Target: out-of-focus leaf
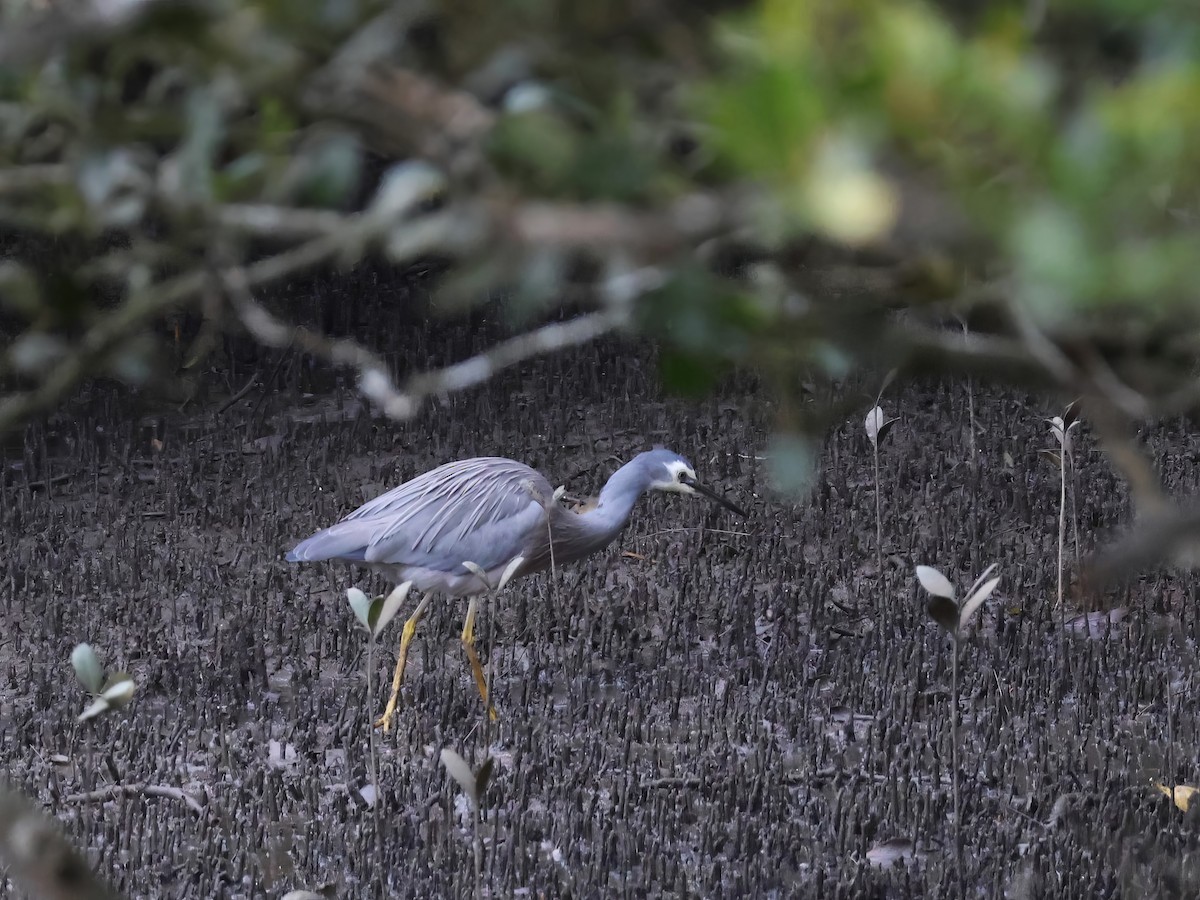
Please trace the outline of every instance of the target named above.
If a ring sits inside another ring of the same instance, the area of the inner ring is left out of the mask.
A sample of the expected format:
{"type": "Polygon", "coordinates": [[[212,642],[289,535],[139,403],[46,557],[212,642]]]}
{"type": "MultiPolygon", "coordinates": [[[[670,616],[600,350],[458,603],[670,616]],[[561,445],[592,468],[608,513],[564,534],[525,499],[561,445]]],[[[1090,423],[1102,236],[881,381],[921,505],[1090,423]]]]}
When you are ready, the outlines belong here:
{"type": "Polygon", "coordinates": [[[724,374],[727,366],[691,352],[665,348],[659,355],[659,372],[663,387],[672,392],[685,396],[700,396],[712,390],[719,377],[724,374]]]}
{"type": "Polygon", "coordinates": [[[39,376],[49,371],[61,362],[70,351],[64,340],[56,335],[33,331],[22,335],[13,342],[7,353],[7,361],[14,371],[21,374],[39,376]]]}
{"type": "Polygon", "coordinates": [[[368,210],[368,215],[382,225],[388,225],[413,213],[423,204],[434,199],[444,190],[446,183],[444,176],[428,163],[418,160],[395,164],[385,174],[368,210]]]}
{"type": "Polygon", "coordinates": [[[489,154],[499,168],[535,190],[552,195],[564,193],[568,183],[571,170],[580,152],[580,136],[550,107],[538,107],[516,114],[511,113],[500,118],[489,139],[489,154]]]}
{"type": "Polygon", "coordinates": [[[1077,308],[1078,300],[1095,292],[1095,255],[1077,215],[1062,206],[1047,202],[1032,208],[1014,221],[1011,234],[1011,245],[1023,283],[1021,297],[1035,318],[1047,326],[1061,326],[1077,308]]]}
{"type": "Polygon", "coordinates": [[[816,471],[816,461],[814,448],[810,440],[802,435],[785,433],[774,436],[767,450],[768,466],[773,483],[778,490],[786,494],[800,494],[811,487],[816,471]]]}
{"type": "Polygon", "coordinates": [[[0,308],[27,320],[34,319],[42,309],[40,291],[36,276],[26,267],[13,260],[0,260],[0,308]]]}
{"type": "Polygon", "coordinates": [[[74,649],[71,656],[71,663],[79,680],[86,690],[93,694],[98,694],[103,686],[103,671],[98,659],[92,647],[86,643],[80,643],[74,649]]]}
{"type": "Polygon", "coordinates": [[[130,336],[119,345],[106,361],[108,370],[116,377],[125,383],[137,386],[145,384],[150,381],[158,368],[159,344],[149,335],[144,333],[130,336]]]}
{"type": "Polygon", "coordinates": [[[362,175],[362,151],[355,137],[341,130],[324,136],[311,146],[305,148],[304,162],[296,192],[298,201],[307,205],[322,207],[341,207],[358,188],[362,175]]]}
{"type": "Polygon", "coordinates": [[[859,149],[839,142],[826,142],[818,156],[816,164],[809,172],[804,190],[804,209],[815,228],[836,241],[849,245],[861,245],[883,238],[894,226],[899,210],[899,202],[895,190],[888,180],[870,169],[863,160],[859,149]]]}

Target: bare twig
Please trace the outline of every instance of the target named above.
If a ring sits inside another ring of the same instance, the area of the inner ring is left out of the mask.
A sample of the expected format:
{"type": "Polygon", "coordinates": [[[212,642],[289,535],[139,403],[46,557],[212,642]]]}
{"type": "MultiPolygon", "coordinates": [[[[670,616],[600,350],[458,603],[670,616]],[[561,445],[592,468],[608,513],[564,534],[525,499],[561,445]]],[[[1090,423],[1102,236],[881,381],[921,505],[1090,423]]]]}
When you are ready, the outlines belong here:
{"type": "Polygon", "coordinates": [[[489,350],[459,363],[411,378],[402,389],[397,388],[385,363],[375,354],[356,342],[346,339],[332,340],[308,329],[283,322],[255,301],[249,291],[248,278],[237,269],[224,269],[219,276],[243,324],[257,340],[269,346],[284,347],[290,344],[336,364],[358,369],[361,391],[389,417],[398,420],[411,419],[431,395],[457,392],[482,383],[499,371],[533,357],[584,344],[624,324],[624,313],[618,310],[608,310],[582,315],[565,323],[551,323],[498,344],[489,350]]]}
{"type": "Polygon", "coordinates": [[[178,788],[166,785],[141,783],[110,785],[90,791],[72,794],[63,797],[61,802],[69,804],[107,801],[120,796],[138,796],[169,799],[183,803],[191,811],[202,818],[208,815],[207,807],[193,796],[178,788]]]}
{"type": "Polygon", "coordinates": [[[83,856],[67,842],[51,818],[40,812],[28,801],[13,791],[0,788],[0,860],[6,865],[13,880],[22,885],[31,896],[51,900],[117,900],[118,896],[95,876],[83,856]]]}
{"type": "Polygon", "coordinates": [[[422,402],[431,395],[459,391],[483,383],[499,371],[531,358],[587,343],[623,325],[625,320],[624,314],[616,310],[605,310],[579,316],[566,322],[548,324],[498,344],[487,351],[456,364],[416,376],[406,382],[404,396],[399,398],[401,410],[411,405],[413,415],[422,402]]]}

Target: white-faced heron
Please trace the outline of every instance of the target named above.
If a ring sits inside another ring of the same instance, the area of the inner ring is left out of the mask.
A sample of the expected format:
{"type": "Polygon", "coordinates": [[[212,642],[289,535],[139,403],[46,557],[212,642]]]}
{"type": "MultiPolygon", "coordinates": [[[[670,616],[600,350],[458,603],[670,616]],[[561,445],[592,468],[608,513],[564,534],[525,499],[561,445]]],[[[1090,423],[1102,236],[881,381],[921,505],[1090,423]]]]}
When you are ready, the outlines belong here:
{"type": "Polygon", "coordinates": [[[558,503],[551,483],[533,468],[508,458],[486,457],[450,462],[423,474],[366,503],[337,524],[302,541],[285,557],[292,562],[337,560],[366,566],[426,594],[404,625],[390,698],[378,724],[389,730],[398,699],[410,644],[433,592],[471,597],[461,636],[479,692],[490,715],[494,716],[473,641],[478,594],[503,586],[514,577],[581,559],[611,543],[627,523],[637,499],[649,489],[704,496],[745,517],[745,513],[729,500],[697,483],[695,470],[684,457],[662,448],[641,453],[616,471],[605,484],[593,509],[575,513],[558,503]]]}

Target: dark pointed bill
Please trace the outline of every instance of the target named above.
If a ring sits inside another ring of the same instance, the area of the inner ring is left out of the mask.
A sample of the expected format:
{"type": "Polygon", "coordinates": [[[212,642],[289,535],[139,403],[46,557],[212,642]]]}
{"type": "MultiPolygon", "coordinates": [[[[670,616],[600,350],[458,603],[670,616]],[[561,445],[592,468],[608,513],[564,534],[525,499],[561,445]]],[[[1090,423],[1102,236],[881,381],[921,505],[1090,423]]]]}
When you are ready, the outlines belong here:
{"type": "Polygon", "coordinates": [[[727,499],[722,495],[700,484],[696,481],[691,479],[685,479],[685,483],[690,487],[698,494],[703,496],[733,512],[743,518],[748,518],[747,513],[731,501],[727,499]]]}

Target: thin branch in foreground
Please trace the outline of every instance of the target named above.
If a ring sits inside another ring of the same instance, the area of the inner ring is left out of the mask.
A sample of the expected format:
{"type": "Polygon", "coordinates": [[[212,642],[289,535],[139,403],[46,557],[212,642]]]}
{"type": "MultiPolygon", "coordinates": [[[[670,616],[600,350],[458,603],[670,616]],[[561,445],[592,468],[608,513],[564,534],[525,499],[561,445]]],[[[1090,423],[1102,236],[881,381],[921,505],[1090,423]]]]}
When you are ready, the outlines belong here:
{"type": "Polygon", "coordinates": [[[26,799],[11,790],[0,788],[0,861],[8,867],[9,875],[33,897],[43,900],[119,900],[119,896],[102,883],[92,872],[85,858],[67,841],[51,818],[39,811],[26,799]]]}
{"type": "Polygon", "coordinates": [[[501,370],[535,357],[588,343],[621,326],[625,315],[612,309],[578,316],[568,322],[548,324],[500,343],[489,350],[456,364],[412,377],[405,385],[404,392],[393,397],[382,394],[375,396],[376,386],[370,373],[365,373],[362,388],[367,397],[380,404],[389,415],[398,418],[408,418],[415,414],[427,398],[436,394],[456,392],[485,382],[501,370]]]}
{"type": "Polygon", "coordinates": [[[1097,550],[1085,562],[1085,584],[1092,589],[1103,588],[1150,569],[1165,562],[1194,567],[1200,558],[1200,506],[1188,506],[1149,515],[1127,535],[1097,550]]]}

